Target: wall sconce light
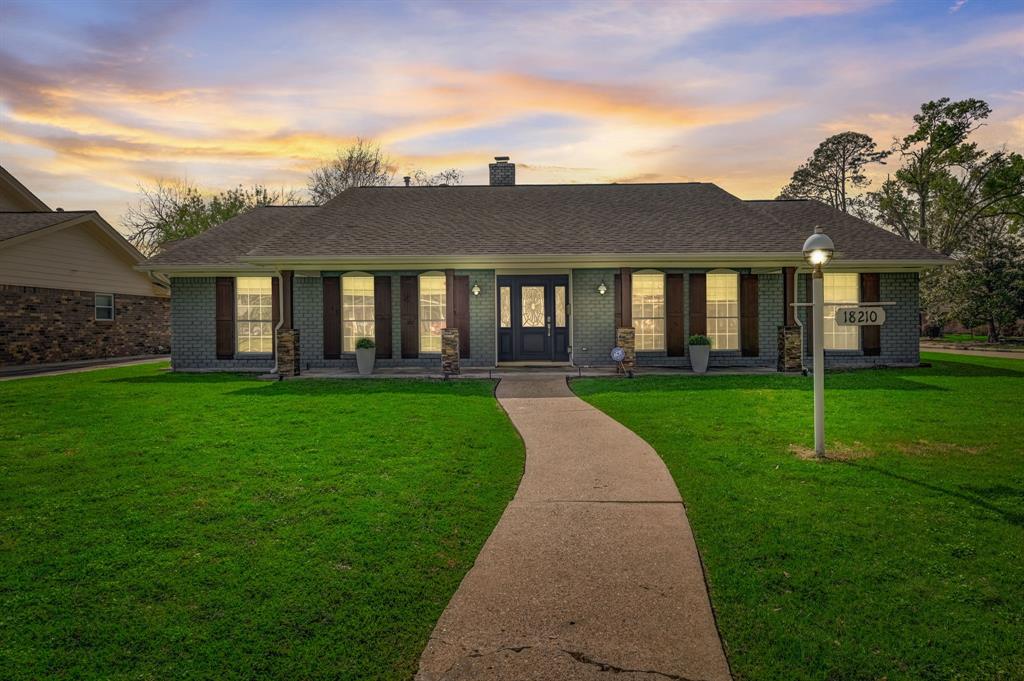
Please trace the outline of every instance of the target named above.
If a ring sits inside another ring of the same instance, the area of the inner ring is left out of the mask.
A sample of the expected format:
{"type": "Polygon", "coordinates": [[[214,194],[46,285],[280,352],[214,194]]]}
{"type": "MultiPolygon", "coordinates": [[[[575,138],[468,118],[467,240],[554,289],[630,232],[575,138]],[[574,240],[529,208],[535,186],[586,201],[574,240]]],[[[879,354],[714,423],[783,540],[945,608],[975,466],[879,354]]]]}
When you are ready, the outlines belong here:
{"type": "Polygon", "coordinates": [[[602,296],[606,294],[608,289],[605,283],[603,281],[598,285],[597,290],[597,292],[602,296]]]}
{"type": "Polygon", "coordinates": [[[474,296],[479,296],[481,292],[481,289],[479,285],[475,283],[472,287],[471,291],[474,296]]]}

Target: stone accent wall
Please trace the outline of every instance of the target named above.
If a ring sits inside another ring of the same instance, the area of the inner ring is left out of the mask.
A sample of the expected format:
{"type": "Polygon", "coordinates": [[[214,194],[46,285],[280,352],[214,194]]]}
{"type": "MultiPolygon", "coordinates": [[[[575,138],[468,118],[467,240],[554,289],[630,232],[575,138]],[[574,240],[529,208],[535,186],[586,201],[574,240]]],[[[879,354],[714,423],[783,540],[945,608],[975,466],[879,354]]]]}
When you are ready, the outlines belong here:
{"type": "Polygon", "coordinates": [[[273,354],[238,355],[233,359],[216,359],[216,300],[215,277],[173,277],[171,281],[171,301],[172,367],[176,370],[219,369],[269,371],[274,368],[273,354]]]}
{"type": "Polygon", "coordinates": [[[580,366],[603,365],[613,364],[609,354],[615,345],[615,297],[614,276],[616,272],[612,269],[575,269],[571,275],[572,303],[571,314],[572,331],[571,340],[571,356],[575,364],[580,366]],[[604,295],[600,295],[597,290],[602,281],[608,289],[604,295]]]}
{"type": "Polygon", "coordinates": [[[446,375],[456,375],[460,373],[459,336],[459,332],[457,328],[443,328],[441,334],[441,371],[446,375]]]}
{"type": "MultiPolygon", "coordinates": [[[[845,351],[825,351],[826,368],[848,368],[882,366],[912,366],[920,363],[919,346],[920,340],[919,317],[919,289],[918,273],[880,273],[880,299],[884,302],[897,302],[896,306],[886,306],[886,320],[881,329],[881,354],[877,356],[864,356],[861,350],[845,351]]],[[[800,276],[797,285],[797,301],[803,302],[805,294],[805,278],[800,276]]],[[[804,324],[810,308],[798,308],[798,316],[804,324]]],[[[805,356],[809,358],[812,354],[811,342],[805,342],[805,356]]]]}
{"type": "Polygon", "coordinates": [[[301,374],[300,363],[300,332],[296,330],[280,329],[277,333],[278,372],[281,377],[292,377],[301,374]]]}
{"type": "Polygon", "coordinates": [[[617,369],[618,372],[624,372],[631,375],[636,365],[635,330],[633,327],[621,327],[616,330],[616,347],[621,348],[624,352],[624,356],[617,369]]]}
{"type": "Polygon", "coordinates": [[[114,294],[114,321],[95,320],[95,292],[6,285],[0,286],[0,366],[46,363],[159,354],[170,351],[170,300],[162,297],[114,294]]]}
{"type": "Polygon", "coordinates": [[[781,372],[796,372],[801,370],[801,332],[798,326],[778,326],[778,357],[777,370],[781,372]]]}

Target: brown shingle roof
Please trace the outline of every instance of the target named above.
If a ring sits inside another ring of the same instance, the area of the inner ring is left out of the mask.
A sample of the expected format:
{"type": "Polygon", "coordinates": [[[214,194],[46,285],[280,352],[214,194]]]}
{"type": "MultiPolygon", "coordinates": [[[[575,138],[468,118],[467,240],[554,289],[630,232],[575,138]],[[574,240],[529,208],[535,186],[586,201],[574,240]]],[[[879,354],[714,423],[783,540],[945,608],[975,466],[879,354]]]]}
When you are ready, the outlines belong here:
{"type": "Polygon", "coordinates": [[[783,222],[801,230],[808,236],[815,226],[821,225],[836,245],[838,260],[941,260],[946,258],[917,243],[906,239],[866,221],[833,208],[816,200],[778,200],[748,201],[747,203],[783,222]]]}
{"type": "Polygon", "coordinates": [[[293,226],[301,216],[315,210],[314,206],[268,206],[254,209],[230,219],[193,238],[175,242],[173,246],[149,259],[146,265],[175,265],[179,264],[200,265],[241,264],[243,256],[254,247],[293,226]]]}
{"type": "Polygon", "coordinates": [[[253,248],[249,255],[264,257],[316,255],[325,256],[440,256],[628,254],[726,252],[798,252],[805,236],[710,183],[678,184],[466,186],[409,188],[403,187],[359,188],[345,192],[289,229],[253,248]]]}
{"type": "Polygon", "coordinates": [[[833,236],[844,260],[936,260],[939,256],[913,243],[819,203],[806,201],[746,202],[709,183],[676,184],[467,186],[447,187],[383,187],[350,189],[322,207],[266,207],[238,216],[201,235],[178,244],[150,260],[149,266],[222,265],[304,258],[344,261],[378,257],[441,257],[633,255],[776,254],[798,257],[804,241],[818,223],[833,236]]]}
{"type": "Polygon", "coordinates": [[[4,241],[92,214],[94,211],[34,211],[30,212],[0,212],[0,241],[4,241]]]}

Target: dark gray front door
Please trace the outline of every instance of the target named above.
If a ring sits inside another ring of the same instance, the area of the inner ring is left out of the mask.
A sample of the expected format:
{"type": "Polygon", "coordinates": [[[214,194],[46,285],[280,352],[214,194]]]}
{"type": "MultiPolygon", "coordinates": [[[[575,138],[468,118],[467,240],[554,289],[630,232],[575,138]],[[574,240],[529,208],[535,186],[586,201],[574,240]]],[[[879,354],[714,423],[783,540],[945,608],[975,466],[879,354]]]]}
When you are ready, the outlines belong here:
{"type": "Polygon", "coordinates": [[[569,312],[567,275],[498,276],[498,319],[499,361],[568,361],[568,328],[569,312]]]}

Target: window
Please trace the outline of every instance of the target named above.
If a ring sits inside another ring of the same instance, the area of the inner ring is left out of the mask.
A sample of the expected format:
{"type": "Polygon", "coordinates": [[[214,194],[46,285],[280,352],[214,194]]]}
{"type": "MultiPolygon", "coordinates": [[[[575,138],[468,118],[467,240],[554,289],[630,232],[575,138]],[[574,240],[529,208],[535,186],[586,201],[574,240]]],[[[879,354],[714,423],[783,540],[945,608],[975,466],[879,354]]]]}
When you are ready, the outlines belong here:
{"type": "Polygon", "coordinates": [[[665,349],[665,282],[663,272],[637,272],[632,275],[632,324],[635,330],[635,347],[637,351],[656,351],[665,349]]]}
{"type": "Polygon", "coordinates": [[[709,272],[706,277],[707,335],[712,339],[712,350],[739,350],[739,275],[734,272],[709,272]]]}
{"type": "Polygon", "coordinates": [[[555,326],[561,328],[566,326],[566,286],[555,286],[554,290],[555,310],[555,326]]]}
{"type": "Polygon", "coordinates": [[[829,350],[858,350],[860,346],[860,327],[854,326],[841,326],[837,324],[835,318],[837,309],[845,303],[859,303],[859,275],[855,273],[824,273],[824,349],[829,350]]]}
{"type": "Polygon", "coordinates": [[[446,326],[446,280],[444,274],[420,274],[419,281],[419,324],[420,352],[427,353],[441,353],[441,330],[446,326]]]}
{"type": "Polygon", "coordinates": [[[355,352],[357,340],[364,337],[374,339],[375,335],[374,279],[372,275],[358,274],[347,274],[341,278],[342,310],[342,351],[348,353],[355,352]]]}
{"type": "Polygon", "coordinates": [[[238,353],[273,353],[273,320],[272,279],[268,277],[237,277],[236,282],[236,347],[238,353]]]}
{"type": "Polygon", "coordinates": [[[500,325],[501,328],[511,328],[511,287],[502,285],[499,289],[500,325]]]}
{"type": "Polygon", "coordinates": [[[105,294],[97,293],[94,298],[95,320],[112,321],[114,318],[114,298],[113,294],[105,294]]]}

